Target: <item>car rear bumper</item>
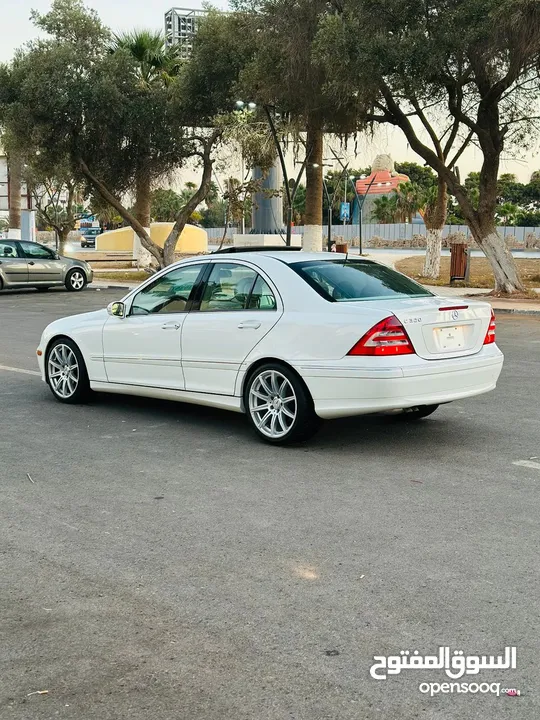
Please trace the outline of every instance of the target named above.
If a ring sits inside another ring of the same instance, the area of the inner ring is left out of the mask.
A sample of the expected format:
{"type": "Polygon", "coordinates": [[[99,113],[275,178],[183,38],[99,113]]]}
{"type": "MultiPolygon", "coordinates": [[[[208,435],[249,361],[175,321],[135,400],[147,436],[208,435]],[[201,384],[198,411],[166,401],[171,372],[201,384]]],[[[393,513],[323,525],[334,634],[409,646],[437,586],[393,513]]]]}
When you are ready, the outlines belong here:
{"type": "Polygon", "coordinates": [[[417,356],[405,356],[393,359],[396,363],[377,367],[375,363],[360,365],[359,358],[347,358],[335,364],[302,363],[295,366],[307,385],[313,398],[316,412],[322,418],[326,419],[403,409],[423,405],[440,404],[485,393],[494,389],[501,371],[504,357],[495,344],[485,347],[477,355],[449,360],[431,361],[423,360],[417,356]]]}

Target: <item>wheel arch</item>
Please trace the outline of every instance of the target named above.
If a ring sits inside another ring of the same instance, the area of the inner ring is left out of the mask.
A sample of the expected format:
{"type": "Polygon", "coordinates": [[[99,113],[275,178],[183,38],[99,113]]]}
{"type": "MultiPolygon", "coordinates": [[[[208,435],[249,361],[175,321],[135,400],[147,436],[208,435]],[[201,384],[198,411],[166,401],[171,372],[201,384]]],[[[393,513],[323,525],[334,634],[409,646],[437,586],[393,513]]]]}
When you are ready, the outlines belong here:
{"type": "Polygon", "coordinates": [[[240,390],[241,406],[242,411],[245,413],[245,408],[244,399],[246,386],[253,373],[257,371],[258,368],[268,364],[275,364],[280,365],[286,368],[294,374],[304,387],[313,404],[313,399],[310,391],[306,383],[298,371],[289,363],[283,359],[271,356],[260,358],[252,362],[246,370],[243,377],[240,390]]]}
{"type": "Polygon", "coordinates": [[[76,345],[84,361],[84,356],[80,347],[76,340],[72,337],[64,333],[59,333],[52,336],[48,341],[45,348],[44,357],[44,361],[45,377],[48,382],[48,371],[47,362],[49,354],[51,347],[55,341],[64,339],[70,341],[76,345]]]}

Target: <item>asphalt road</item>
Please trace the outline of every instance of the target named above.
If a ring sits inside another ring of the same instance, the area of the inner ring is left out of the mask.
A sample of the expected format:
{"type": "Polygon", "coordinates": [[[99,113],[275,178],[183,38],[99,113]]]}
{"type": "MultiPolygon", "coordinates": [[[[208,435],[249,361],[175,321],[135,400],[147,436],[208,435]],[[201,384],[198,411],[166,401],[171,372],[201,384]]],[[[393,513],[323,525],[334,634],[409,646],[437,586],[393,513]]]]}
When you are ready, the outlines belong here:
{"type": "MultiPolygon", "coordinates": [[[[329,422],[309,445],[287,449],[266,446],[252,436],[242,416],[187,405],[103,396],[84,408],[60,405],[36,375],[0,369],[0,718],[23,720],[66,718],[77,720],[280,720],[537,719],[540,715],[539,528],[540,458],[540,319],[500,316],[497,336],[507,359],[498,390],[490,395],[445,406],[430,418],[411,426],[384,418],[329,422]],[[397,655],[401,649],[434,655],[441,645],[463,650],[466,655],[500,655],[506,646],[517,646],[517,670],[486,670],[457,682],[500,683],[500,688],[519,688],[520,698],[487,694],[422,694],[420,684],[449,682],[442,670],[407,670],[377,682],[368,674],[375,655],[397,655]]],[[[116,297],[112,291],[88,290],[78,296],[61,291],[0,294],[0,366],[35,371],[35,348],[44,325],[58,316],[100,307],[116,297]]]]}

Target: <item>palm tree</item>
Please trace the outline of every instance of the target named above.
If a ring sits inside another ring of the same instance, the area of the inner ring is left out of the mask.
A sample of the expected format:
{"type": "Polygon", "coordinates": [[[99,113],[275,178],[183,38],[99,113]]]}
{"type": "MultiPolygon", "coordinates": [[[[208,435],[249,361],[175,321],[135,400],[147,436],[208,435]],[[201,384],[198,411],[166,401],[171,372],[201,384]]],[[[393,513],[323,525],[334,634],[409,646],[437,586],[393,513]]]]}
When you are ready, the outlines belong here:
{"type": "Polygon", "coordinates": [[[149,87],[157,83],[168,85],[178,74],[181,63],[178,46],[168,46],[164,37],[160,32],[147,30],[135,30],[114,36],[114,40],[111,46],[111,52],[126,50],[133,58],[138,63],[141,81],[144,86],[149,87]]]}
{"type": "Polygon", "coordinates": [[[516,221],[516,217],[519,210],[518,206],[510,202],[506,202],[499,206],[496,211],[497,217],[502,221],[504,225],[514,225],[516,221]]]}
{"type": "MultiPolygon", "coordinates": [[[[137,65],[142,89],[148,91],[154,87],[167,87],[179,73],[181,63],[178,48],[174,46],[168,47],[164,37],[160,32],[145,30],[136,30],[115,36],[110,48],[111,53],[124,52],[129,53],[137,65]]],[[[151,184],[153,179],[149,168],[150,164],[142,152],[139,159],[139,167],[135,181],[135,216],[144,228],[149,228],[151,219],[151,184]]]]}
{"type": "Polygon", "coordinates": [[[395,222],[398,211],[397,202],[397,196],[394,192],[391,196],[384,195],[381,197],[374,200],[373,204],[372,219],[381,224],[386,224],[395,222]]]}
{"type": "Polygon", "coordinates": [[[398,213],[408,222],[412,222],[412,220],[422,205],[422,188],[417,184],[410,182],[406,182],[399,185],[397,191],[397,205],[398,213]]]}

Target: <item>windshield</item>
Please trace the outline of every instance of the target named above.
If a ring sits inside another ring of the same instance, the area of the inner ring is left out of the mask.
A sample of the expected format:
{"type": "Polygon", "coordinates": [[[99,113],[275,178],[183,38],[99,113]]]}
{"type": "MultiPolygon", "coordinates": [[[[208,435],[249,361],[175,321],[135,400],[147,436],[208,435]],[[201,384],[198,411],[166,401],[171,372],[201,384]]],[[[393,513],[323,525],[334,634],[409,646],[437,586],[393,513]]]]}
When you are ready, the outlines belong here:
{"type": "Polygon", "coordinates": [[[428,297],[433,295],[420,285],[407,277],[400,274],[386,266],[368,261],[356,260],[347,261],[341,259],[335,260],[308,261],[293,263],[289,266],[302,277],[313,289],[330,302],[361,301],[380,299],[389,299],[397,297],[428,297]]]}

